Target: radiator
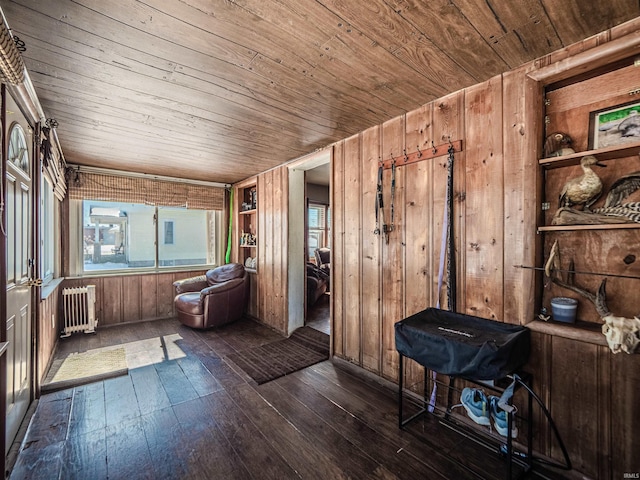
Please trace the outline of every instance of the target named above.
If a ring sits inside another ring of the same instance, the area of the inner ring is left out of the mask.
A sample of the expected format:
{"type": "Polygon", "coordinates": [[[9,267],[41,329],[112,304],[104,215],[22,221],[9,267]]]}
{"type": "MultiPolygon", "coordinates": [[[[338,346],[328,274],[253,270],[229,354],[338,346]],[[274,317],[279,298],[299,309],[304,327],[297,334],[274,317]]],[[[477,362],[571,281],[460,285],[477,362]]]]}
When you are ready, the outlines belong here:
{"type": "Polygon", "coordinates": [[[95,302],[96,298],[95,285],[89,285],[84,287],[70,288],[63,289],[62,293],[63,297],[64,327],[61,337],[66,337],[75,332],[95,333],[95,329],[98,323],[95,314],[95,302]]]}

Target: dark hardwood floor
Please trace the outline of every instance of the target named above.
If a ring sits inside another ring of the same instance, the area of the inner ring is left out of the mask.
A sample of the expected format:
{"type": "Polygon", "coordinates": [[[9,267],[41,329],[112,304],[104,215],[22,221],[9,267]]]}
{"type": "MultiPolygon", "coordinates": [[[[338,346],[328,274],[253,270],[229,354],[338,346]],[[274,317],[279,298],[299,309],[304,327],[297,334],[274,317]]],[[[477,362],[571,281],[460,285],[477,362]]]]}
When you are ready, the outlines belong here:
{"type": "Polygon", "coordinates": [[[313,305],[308,308],[306,320],[305,324],[308,326],[327,334],[330,334],[330,293],[327,292],[321,296],[313,305]]]}
{"type": "Polygon", "coordinates": [[[260,386],[224,357],[231,352],[279,339],[278,333],[248,319],[224,328],[202,332],[190,330],[173,319],[100,329],[94,336],[76,335],[60,342],[58,354],[122,344],[126,347],[130,374],[41,396],[10,479],[277,479],[439,479],[504,478],[506,472],[504,459],[442,426],[433,415],[417,420],[401,431],[397,426],[397,395],[385,385],[339,362],[326,361],[260,386]]]}

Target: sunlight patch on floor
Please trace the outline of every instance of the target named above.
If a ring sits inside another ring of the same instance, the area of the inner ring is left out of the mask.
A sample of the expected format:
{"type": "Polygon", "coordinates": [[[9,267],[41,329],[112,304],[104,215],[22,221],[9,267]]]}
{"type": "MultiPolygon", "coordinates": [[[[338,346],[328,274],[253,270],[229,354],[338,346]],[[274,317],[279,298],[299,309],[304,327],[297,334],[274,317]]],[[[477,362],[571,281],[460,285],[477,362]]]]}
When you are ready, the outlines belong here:
{"type": "Polygon", "coordinates": [[[133,369],[186,357],[186,353],[182,350],[178,344],[183,339],[178,333],[174,334],[151,338],[122,344],[126,351],[127,362],[129,369],[133,369]]]}

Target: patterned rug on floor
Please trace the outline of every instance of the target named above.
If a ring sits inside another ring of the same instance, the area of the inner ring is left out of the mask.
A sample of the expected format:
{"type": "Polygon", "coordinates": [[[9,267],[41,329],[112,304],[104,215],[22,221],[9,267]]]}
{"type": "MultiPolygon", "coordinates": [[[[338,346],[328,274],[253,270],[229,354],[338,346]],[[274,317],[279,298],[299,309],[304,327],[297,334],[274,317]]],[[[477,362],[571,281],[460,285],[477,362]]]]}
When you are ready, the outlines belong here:
{"type": "Polygon", "coordinates": [[[62,359],[57,359],[53,361],[42,387],[43,393],[56,391],[123,375],[128,373],[125,348],[92,350],[80,353],[72,353],[62,359]]]}
{"type": "Polygon", "coordinates": [[[257,384],[262,384],[320,362],[329,358],[329,336],[312,328],[304,326],[297,329],[289,338],[232,354],[226,357],[248,374],[257,384]]]}

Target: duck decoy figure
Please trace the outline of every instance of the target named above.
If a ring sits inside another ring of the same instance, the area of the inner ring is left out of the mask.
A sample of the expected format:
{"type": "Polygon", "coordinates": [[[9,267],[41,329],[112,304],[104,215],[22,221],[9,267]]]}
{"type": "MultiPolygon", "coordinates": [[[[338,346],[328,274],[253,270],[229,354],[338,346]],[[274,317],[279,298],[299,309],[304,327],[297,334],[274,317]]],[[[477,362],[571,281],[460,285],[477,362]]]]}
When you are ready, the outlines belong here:
{"type": "Polygon", "coordinates": [[[576,152],[572,147],[571,149],[572,140],[570,136],[561,132],[556,132],[547,136],[544,145],[544,158],[567,155],[576,152]]]}
{"type": "Polygon", "coordinates": [[[583,205],[583,210],[588,211],[591,205],[595,203],[601,195],[603,186],[602,181],[598,175],[591,169],[593,165],[604,167],[606,166],[598,161],[596,157],[589,155],[582,158],[580,162],[583,172],[581,176],[572,179],[566,182],[560,194],[559,202],[560,208],[567,207],[571,207],[575,205],[583,205]]]}

